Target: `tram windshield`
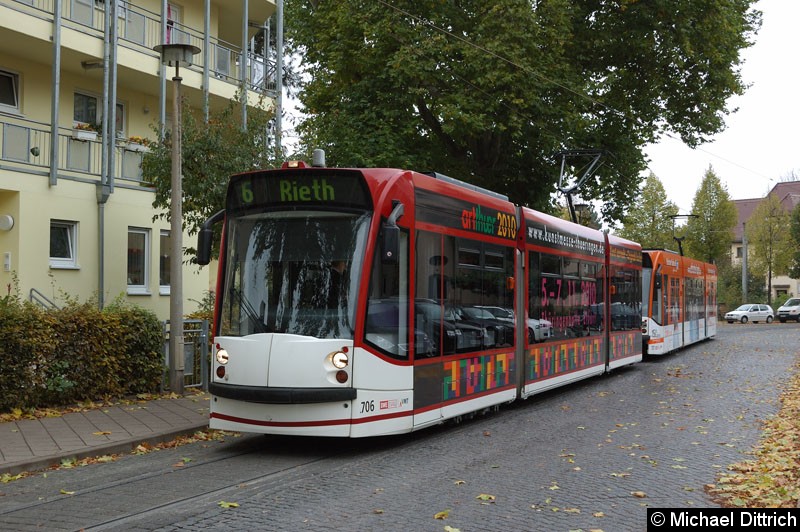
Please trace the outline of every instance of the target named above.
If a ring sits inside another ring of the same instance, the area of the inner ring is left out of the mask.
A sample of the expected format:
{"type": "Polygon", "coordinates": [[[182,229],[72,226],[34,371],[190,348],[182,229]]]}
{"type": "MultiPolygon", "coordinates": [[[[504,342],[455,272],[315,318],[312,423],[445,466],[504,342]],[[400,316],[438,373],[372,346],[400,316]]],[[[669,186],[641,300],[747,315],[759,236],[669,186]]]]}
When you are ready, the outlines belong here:
{"type": "Polygon", "coordinates": [[[352,339],[358,283],[360,276],[371,214],[307,210],[303,211],[269,211],[228,218],[226,241],[226,270],[220,295],[220,334],[240,336],[266,332],[289,333],[314,337],[352,339]]]}

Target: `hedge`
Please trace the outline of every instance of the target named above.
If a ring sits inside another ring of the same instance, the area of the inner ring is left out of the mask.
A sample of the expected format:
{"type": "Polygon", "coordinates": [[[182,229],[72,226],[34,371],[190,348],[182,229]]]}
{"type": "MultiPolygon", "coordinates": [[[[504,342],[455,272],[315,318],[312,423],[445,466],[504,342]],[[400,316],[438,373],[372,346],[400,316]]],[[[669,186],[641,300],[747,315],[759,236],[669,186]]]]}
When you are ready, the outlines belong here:
{"type": "Polygon", "coordinates": [[[160,391],[163,371],[163,345],[162,326],[153,312],[141,308],[114,304],[101,312],[94,303],[69,303],[64,309],[48,310],[12,297],[0,298],[0,381],[0,414],[16,408],[25,409],[64,405],[89,400],[105,399],[140,393],[154,393],[160,391]]]}

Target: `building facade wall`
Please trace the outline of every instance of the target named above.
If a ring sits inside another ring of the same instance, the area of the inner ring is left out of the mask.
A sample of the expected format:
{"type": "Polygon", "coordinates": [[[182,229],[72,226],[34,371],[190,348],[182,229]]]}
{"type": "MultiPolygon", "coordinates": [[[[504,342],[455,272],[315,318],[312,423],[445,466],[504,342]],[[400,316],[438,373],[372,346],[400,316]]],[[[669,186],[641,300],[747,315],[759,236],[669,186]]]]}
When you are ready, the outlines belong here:
{"type": "MultiPolygon", "coordinates": [[[[0,108],[0,216],[9,215],[15,222],[9,230],[0,230],[0,297],[12,292],[27,300],[33,292],[60,306],[69,300],[81,302],[101,299],[106,305],[120,296],[126,301],[155,311],[160,319],[169,319],[169,286],[162,286],[159,274],[170,246],[161,244],[161,234],[170,230],[168,219],[158,216],[164,212],[153,208],[154,190],[141,179],[139,147],[133,147],[130,137],[157,138],[162,103],[168,126],[171,121],[173,67],[162,68],[159,56],[151,48],[121,39],[118,44],[116,102],[121,108],[121,131],[115,136],[113,186],[102,207],[99,200],[102,140],[75,140],[75,94],[95,98],[101,114],[103,106],[103,36],[96,23],[103,13],[94,3],[94,27],[82,26],[69,19],[71,3],[62,3],[64,20],[61,29],[56,176],[51,175],[50,166],[53,76],[53,1],[49,0],[34,3],[0,0],[0,70],[16,77],[18,109],[0,108]],[[133,290],[129,283],[130,229],[147,234],[147,282],[133,290]],[[54,223],[74,229],[74,264],[51,259],[51,240],[54,223]]],[[[212,75],[204,92],[202,62],[224,49],[228,57],[236,57],[236,46],[242,47],[242,5],[212,0],[209,21],[212,46],[197,56],[199,64],[181,69],[185,97],[191,106],[200,109],[206,96],[212,109],[226,104],[242,86],[234,76],[212,75]]],[[[215,283],[215,268],[190,265],[183,256],[183,312],[192,313],[215,283]]],[[[203,38],[206,0],[186,0],[177,3],[182,15],[176,26],[196,41],[203,38]]],[[[161,0],[143,0],[124,3],[146,15],[149,39],[160,32],[161,0]]],[[[247,20],[265,21],[274,11],[274,1],[250,0],[247,20]]],[[[250,89],[247,101],[258,102],[263,92],[250,89]]],[[[183,235],[184,247],[194,247],[195,236],[183,235]]]]}

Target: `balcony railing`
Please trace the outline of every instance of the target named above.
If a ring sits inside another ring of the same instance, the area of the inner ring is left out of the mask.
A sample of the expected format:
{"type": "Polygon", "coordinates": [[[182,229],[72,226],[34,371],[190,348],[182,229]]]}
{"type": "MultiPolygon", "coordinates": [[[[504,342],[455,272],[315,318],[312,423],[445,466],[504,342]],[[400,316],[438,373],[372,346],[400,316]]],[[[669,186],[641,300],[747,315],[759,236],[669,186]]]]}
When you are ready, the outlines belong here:
{"type": "MultiPolygon", "coordinates": [[[[210,75],[231,84],[238,85],[241,79],[241,48],[213,36],[209,37],[210,45],[206,51],[203,31],[175,22],[170,22],[167,31],[167,42],[190,44],[198,47],[201,51],[191,69],[201,72],[207,55],[210,75]]],[[[123,0],[120,4],[117,20],[120,45],[131,47],[143,53],[157,57],[152,47],[162,43],[161,14],[150,11],[123,0]]],[[[74,0],[62,3],[63,25],[102,39],[104,27],[104,1],[74,0]]],[[[249,90],[270,95],[276,90],[276,63],[270,60],[265,61],[264,57],[248,52],[246,58],[245,81],[249,90]]],[[[38,17],[53,20],[54,0],[0,0],[0,4],[11,6],[22,12],[28,12],[38,17]]]]}
{"type": "MultiPolygon", "coordinates": [[[[49,124],[11,117],[0,117],[0,163],[3,169],[17,169],[44,175],[49,173],[51,160],[50,155],[51,131],[49,124]]],[[[59,128],[58,137],[58,157],[57,166],[58,176],[100,182],[102,154],[102,144],[98,134],[88,131],[59,128]]],[[[140,187],[151,186],[143,180],[141,166],[143,151],[137,146],[121,140],[115,147],[114,167],[112,175],[116,184],[140,187]]]]}

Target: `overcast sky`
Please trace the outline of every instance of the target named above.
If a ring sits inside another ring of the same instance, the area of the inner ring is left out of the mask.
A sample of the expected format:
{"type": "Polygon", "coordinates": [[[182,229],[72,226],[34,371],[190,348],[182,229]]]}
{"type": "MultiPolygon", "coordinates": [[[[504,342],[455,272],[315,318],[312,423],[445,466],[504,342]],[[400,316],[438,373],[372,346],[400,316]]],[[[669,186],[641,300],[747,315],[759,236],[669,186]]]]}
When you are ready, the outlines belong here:
{"type": "Polygon", "coordinates": [[[800,59],[800,0],[760,0],[755,6],[763,12],[763,22],[754,45],[743,52],[742,78],[750,87],[743,96],[731,100],[730,107],[739,107],[738,111],[728,117],[726,130],[714,137],[713,141],[693,150],[685,146],[678,140],[667,138],[646,150],[650,160],[649,168],[662,182],[670,200],[678,206],[681,214],[689,214],[695,193],[706,170],[710,165],[719,177],[733,199],[762,198],[781,178],[794,171],[800,176],[800,59]]]}

